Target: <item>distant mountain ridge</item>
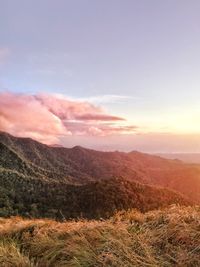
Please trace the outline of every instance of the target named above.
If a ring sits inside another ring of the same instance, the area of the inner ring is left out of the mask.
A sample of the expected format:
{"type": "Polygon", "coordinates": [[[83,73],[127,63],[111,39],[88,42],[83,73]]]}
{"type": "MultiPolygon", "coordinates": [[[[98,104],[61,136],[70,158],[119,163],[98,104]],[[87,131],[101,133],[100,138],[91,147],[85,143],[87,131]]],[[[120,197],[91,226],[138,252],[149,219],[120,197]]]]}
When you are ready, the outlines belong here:
{"type": "Polygon", "coordinates": [[[186,163],[200,164],[200,153],[157,153],[156,155],[160,156],[164,158],[169,159],[180,160],[186,163]]]}

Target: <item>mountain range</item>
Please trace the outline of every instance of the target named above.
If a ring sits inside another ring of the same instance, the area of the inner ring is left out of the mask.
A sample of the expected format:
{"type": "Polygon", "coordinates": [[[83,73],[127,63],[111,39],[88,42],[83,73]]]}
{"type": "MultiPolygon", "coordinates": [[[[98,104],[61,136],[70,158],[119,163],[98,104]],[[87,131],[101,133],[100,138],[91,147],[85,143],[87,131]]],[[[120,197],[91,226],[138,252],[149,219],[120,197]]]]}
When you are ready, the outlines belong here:
{"type": "Polygon", "coordinates": [[[188,164],[182,162],[178,160],[165,159],[158,156],[133,151],[129,153],[119,152],[104,152],[88,149],[78,146],[71,148],[67,148],[55,146],[47,146],[29,138],[19,138],[0,131],[0,215],[4,216],[17,215],[39,217],[52,217],[61,219],[68,218],[84,217],[91,218],[108,217],[113,214],[118,210],[136,208],[142,211],[146,211],[169,205],[174,203],[183,205],[187,205],[200,202],[200,165],[188,164]]]}

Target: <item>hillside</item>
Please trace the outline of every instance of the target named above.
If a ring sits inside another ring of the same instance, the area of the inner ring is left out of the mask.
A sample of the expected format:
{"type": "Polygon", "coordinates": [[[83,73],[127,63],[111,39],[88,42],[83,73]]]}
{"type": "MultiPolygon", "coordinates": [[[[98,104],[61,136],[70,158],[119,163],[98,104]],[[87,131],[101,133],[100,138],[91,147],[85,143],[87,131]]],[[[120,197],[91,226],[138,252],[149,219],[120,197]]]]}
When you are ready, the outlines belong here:
{"type": "Polygon", "coordinates": [[[92,218],[108,217],[114,214],[114,211],[132,208],[136,208],[142,211],[146,211],[160,207],[164,207],[170,204],[176,203],[184,205],[187,205],[191,203],[178,193],[165,189],[148,186],[121,178],[112,178],[95,182],[90,182],[84,185],[72,185],[51,180],[49,181],[35,179],[30,176],[25,176],[13,171],[0,170],[0,216],[6,217],[16,215],[21,215],[27,217],[48,217],[63,220],[63,218],[75,218],[79,217],[92,218]]]}
{"type": "Polygon", "coordinates": [[[45,145],[28,138],[17,138],[5,133],[0,132],[0,164],[1,172],[6,172],[8,176],[12,176],[25,177],[29,180],[34,180],[40,183],[59,183],[63,183],[76,185],[87,184],[88,182],[104,180],[114,177],[123,177],[128,180],[156,186],[166,187],[181,193],[193,201],[200,202],[200,165],[196,165],[186,164],[180,161],[164,159],[160,157],[133,151],[129,153],[117,152],[103,152],[87,149],[77,146],[73,148],[51,147],[45,145]]]}
{"type": "Polygon", "coordinates": [[[134,266],[138,267],[157,266],[162,267],[177,266],[194,267],[199,266],[200,260],[200,231],[199,227],[200,213],[200,207],[189,207],[185,208],[177,206],[172,206],[167,209],[154,211],[143,214],[133,210],[128,212],[122,212],[117,214],[109,220],[102,221],[71,221],[60,223],[49,220],[24,220],[20,218],[0,219],[0,266],[5,267],[55,267],[59,266],[76,267],[84,266],[91,267],[95,266],[98,267],[106,266],[115,267],[123,266],[130,267],[134,266]]]}

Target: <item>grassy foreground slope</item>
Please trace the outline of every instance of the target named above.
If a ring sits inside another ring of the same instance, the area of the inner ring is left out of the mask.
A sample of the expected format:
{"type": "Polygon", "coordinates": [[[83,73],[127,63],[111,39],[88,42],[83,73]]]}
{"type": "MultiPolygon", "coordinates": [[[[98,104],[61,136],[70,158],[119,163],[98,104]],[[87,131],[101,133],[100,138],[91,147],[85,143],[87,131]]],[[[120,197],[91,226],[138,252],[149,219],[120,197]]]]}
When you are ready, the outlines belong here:
{"type": "Polygon", "coordinates": [[[21,267],[30,266],[63,266],[76,267],[113,266],[117,267],[146,266],[200,266],[200,207],[186,207],[172,206],[168,209],[152,211],[144,214],[134,210],[127,212],[122,212],[117,214],[109,220],[101,221],[70,221],[61,223],[50,220],[26,220],[16,217],[0,220],[0,266],[10,267],[21,266],[21,267]]]}

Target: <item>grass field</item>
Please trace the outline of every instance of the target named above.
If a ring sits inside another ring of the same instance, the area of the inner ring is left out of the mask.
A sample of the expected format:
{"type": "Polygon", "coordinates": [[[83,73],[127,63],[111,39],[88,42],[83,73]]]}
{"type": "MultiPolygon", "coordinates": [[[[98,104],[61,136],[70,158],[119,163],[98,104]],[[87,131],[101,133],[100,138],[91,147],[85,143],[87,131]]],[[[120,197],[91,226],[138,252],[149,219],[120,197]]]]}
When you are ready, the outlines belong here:
{"type": "Polygon", "coordinates": [[[17,217],[6,219],[0,219],[0,266],[4,267],[47,266],[67,266],[72,267],[113,266],[117,267],[142,266],[200,266],[200,207],[184,207],[172,206],[167,209],[153,211],[143,214],[135,210],[117,213],[115,216],[108,220],[103,221],[76,221],[58,222],[50,220],[27,220],[17,217]]]}

